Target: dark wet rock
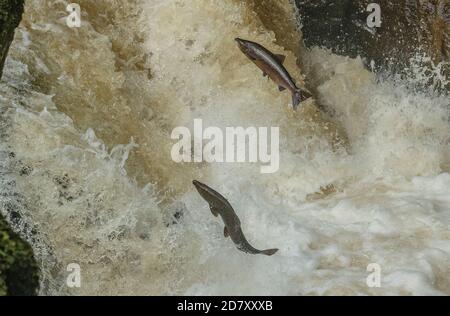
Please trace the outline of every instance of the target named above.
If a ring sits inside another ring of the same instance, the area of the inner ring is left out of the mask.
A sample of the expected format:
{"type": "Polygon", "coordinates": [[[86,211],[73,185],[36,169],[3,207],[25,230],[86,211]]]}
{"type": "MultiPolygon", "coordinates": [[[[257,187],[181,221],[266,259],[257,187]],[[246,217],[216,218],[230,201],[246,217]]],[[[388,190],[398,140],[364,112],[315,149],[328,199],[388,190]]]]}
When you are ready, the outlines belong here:
{"type": "Polygon", "coordinates": [[[14,37],[14,32],[21,20],[24,4],[24,0],[0,0],[0,78],[10,45],[14,37]]]}
{"type": "MultiPolygon", "coordinates": [[[[300,12],[303,36],[306,46],[321,46],[329,48],[335,53],[352,57],[360,56],[364,58],[369,66],[371,60],[375,61],[376,66],[396,72],[401,73],[411,66],[411,60],[419,54],[428,56],[434,64],[450,60],[450,2],[446,0],[323,0],[296,0],[295,2],[300,12]],[[367,10],[368,3],[376,3],[380,5],[382,22],[381,27],[367,28],[367,17],[371,14],[367,10]]],[[[448,68],[443,71],[449,72],[448,68]]]]}

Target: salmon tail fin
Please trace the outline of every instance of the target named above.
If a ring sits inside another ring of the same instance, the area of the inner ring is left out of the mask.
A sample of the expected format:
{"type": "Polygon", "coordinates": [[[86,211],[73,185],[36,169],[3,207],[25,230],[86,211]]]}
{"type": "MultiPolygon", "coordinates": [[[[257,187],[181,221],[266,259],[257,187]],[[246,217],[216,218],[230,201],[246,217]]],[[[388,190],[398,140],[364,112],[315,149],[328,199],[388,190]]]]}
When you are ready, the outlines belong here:
{"type": "Polygon", "coordinates": [[[298,110],[297,109],[300,103],[312,96],[307,92],[302,91],[301,89],[297,89],[293,95],[292,98],[292,102],[294,110],[298,110]]]}
{"type": "Polygon", "coordinates": [[[269,256],[271,256],[276,253],[279,249],[269,249],[261,251],[262,254],[269,256]]]}

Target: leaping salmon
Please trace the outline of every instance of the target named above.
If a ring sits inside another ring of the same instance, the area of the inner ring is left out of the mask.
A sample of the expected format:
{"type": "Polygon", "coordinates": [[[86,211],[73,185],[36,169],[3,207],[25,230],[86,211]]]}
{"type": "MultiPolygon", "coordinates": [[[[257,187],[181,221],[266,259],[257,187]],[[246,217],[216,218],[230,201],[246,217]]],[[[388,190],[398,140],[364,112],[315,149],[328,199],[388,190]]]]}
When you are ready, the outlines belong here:
{"type": "Polygon", "coordinates": [[[240,221],[234,210],[228,201],[220,194],[206,185],[198,181],[194,180],[193,183],[200,195],[206,200],[210,207],[212,214],[216,217],[220,215],[225,224],[224,233],[225,237],[230,237],[237,247],[240,250],[246,253],[253,254],[262,254],[270,256],[276,253],[278,249],[259,250],[250,245],[243,234],[240,221]]]}
{"type": "Polygon", "coordinates": [[[278,55],[274,54],[260,44],[239,38],[235,39],[241,51],[254,63],[263,71],[263,75],[267,76],[275,82],[278,86],[280,91],[283,91],[287,89],[292,93],[292,101],[294,110],[296,110],[301,102],[311,97],[311,94],[298,88],[289,73],[283,65],[285,59],[285,55],[278,55]]]}

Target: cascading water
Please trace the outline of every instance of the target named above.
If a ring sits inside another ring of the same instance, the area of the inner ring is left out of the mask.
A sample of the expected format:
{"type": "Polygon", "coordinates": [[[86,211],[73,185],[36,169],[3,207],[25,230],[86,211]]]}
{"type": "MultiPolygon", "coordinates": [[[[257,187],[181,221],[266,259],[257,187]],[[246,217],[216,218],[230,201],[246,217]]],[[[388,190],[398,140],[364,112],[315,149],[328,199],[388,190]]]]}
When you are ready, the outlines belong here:
{"type": "Polygon", "coordinates": [[[364,68],[361,60],[338,56],[319,48],[297,50],[300,40],[279,26],[291,9],[289,1],[278,2],[278,9],[268,13],[257,1],[174,1],[170,0],[128,1],[78,1],[83,11],[81,28],[71,30],[65,23],[67,1],[29,0],[6,65],[0,93],[3,168],[9,179],[2,182],[2,191],[18,192],[1,200],[13,206],[6,215],[31,242],[42,267],[41,294],[287,294],[450,294],[450,134],[448,96],[413,92],[397,80],[381,80],[364,68]],[[195,118],[201,118],[206,126],[276,126],[280,128],[280,170],[273,174],[260,174],[257,164],[177,164],[171,160],[171,131],[178,126],[192,127],[195,118]],[[299,82],[304,75],[323,112],[311,101],[293,113],[288,92],[280,93],[236,47],[234,37],[248,38],[287,56],[286,65],[299,82]],[[213,216],[190,182],[199,179],[223,193],[235,207],[247,236],[257,248],[278,247],[280,252],[271,257],[247,255],[236,250],[230,240],[223,238],[223,224],[213,216]],[[81,267],[82,287],[73,289],[66,286],[67,264],[76,263],[81,267]],[[369,288],[366,283],[369,263],[377,263],[382,269],[382,288],[369,288]],[[11,216],[12,208],[17,213],[15,221],[11,216]]]}

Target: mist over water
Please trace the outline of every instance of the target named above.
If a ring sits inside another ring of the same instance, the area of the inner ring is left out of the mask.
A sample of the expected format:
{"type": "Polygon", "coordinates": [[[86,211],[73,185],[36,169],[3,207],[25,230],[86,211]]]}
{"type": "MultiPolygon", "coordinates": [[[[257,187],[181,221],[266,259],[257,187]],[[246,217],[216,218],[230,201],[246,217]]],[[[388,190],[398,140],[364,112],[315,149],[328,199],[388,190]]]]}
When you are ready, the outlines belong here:
{"type": "Polygon", "coordinates": [[[412,91],[404,81],[382,79],[365,69],[361,60],[334,55],[320,48],[303,49],[289,1],[278,1],[272,12],[256,1],[91,1],[78,1],[83,11],[81,29],[69,29],[65,23],[67,1],[28,0],[23,21],[17,32],[0,87],[2,149],[2,203],[9,219],[31,242],[43,269],[40,294],[186,294],[190,295],[403,294],[450,294],[450,200],[449,101],[447,95],[412,91]],[[260,174],[258,164],[175,164],[171,159],[171,131],[178,126],[192,127],[194,119],[201,118],[205,126],[280,127],[280,170],[274,174],[260,174]],[[290,93],[281,93],[236,47],[234,37],[250,39],[288,57],[285,64],[297,81],[311,89],[317,98],[293,113],[290,93]],[[223,194],[235,208],[247,238],[257,249],[280,248],[273,257],[247,255],[238,251],[230,240],[223,237],[223,223],[213,216],[192,185],[193,178],[202,181],[223,194]],[[369,288],[366,283],[368,263],[378,263],[382,270],[382,288],[369,288]],[[82,274],[82,288],[66,287],[67,264],[79,263],[82,274]]]}

